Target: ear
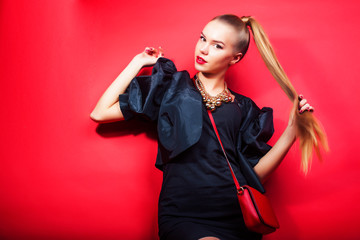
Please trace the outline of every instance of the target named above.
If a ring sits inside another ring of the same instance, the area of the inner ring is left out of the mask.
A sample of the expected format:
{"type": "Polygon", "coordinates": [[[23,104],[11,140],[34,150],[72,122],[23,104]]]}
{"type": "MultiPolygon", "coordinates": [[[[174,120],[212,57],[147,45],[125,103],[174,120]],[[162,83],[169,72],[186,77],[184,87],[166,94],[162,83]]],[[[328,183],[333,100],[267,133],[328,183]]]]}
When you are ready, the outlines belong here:
{"type": "Polygon", "coordinates": [[[236,53],[233,58],[234,59],[230,61],[230,65],[233,65],[239,62],[242,58],[243,54],[240,52],[241,53],[236,53]]]}

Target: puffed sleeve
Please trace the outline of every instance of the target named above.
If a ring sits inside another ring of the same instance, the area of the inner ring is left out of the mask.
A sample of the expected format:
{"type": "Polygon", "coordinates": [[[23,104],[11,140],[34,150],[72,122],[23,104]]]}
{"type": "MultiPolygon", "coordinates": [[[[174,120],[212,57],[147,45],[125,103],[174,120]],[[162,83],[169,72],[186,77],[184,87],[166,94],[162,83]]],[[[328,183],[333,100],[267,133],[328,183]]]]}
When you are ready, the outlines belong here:
{"type": "Polygon", "coordinates": [[[132,118],[136,115],[143,117],[152,121],[157,121],[160,105],[162,100],[165,92],[172,78],[172,76],[177,70],[174,64],[171,60],[164,58],[159,58],[153,68],[151,76],[138,76],[133,79],[124,94],[119,95],[120,109],[126,121],[132,118]]]}
{"type": "Polygon", "coordinates": [[[273,112],[271,108],[265,107],[261,109],[249,98],[245,98],[242,105],[243,113],[243,120],[240,131],[240,143],[240,151],[243,156],[252,167],[253,167],[257,164],[261,157],[265,155],[272,147],[266,143],[272,136],[274,131],[273,122],[273,112]]]}

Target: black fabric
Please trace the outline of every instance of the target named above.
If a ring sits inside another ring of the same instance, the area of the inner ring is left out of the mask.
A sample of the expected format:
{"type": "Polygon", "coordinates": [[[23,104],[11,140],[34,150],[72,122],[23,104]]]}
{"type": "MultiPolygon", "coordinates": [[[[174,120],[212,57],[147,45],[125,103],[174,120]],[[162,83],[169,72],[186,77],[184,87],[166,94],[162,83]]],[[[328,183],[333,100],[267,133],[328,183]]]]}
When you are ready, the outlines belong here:
{"type": "MultiPolygon", "coordinates": [[[[143,117],[157,124],[159,144],[156,166],[164,172],[162,189],[159,200],[159,233],[162,239],[172,239],[170,236],[177,232],[184,232],[189,224],[200,224],[203,230],[196,232],[202,235],[214,228],[223,230],[224,234],[231,233],[232,238],[228,238],[223,235],[223,239],[255,239],[260,236],[247,231],[244,225],[239,204],[237,200],[235,187],[229,170],[217,140],[199,93],[186,70],[179,73],[171,60],[160,57],[150,76],[142,76],[134,78],[130,84],[125,94],[119,96],[120,108],[127,121],[136,115],[143,117]]],[[[253,168],[259,160],[271,147],[266,143],[273,134],[272,109],[268,108],[259,109],[251,99],[239,94],[232,92],[235,96],[235,102],[224,104],[213,113],[221,138],[240,184],[247,184],[263,192],[265,191],[253,168]]],[[[185,240],[194,238],[189,235],[185,240]]]]}
{"type": "Polygon", "coordinates": [[[186,221],[178,224],[174,230],[172,231],[165,237],[164,236],[160,237],[160,240],[197,240],[204,237],[216,237],[222,240],[244,240],[249,239],[254,240],[258,240],[262,239],[262,235],[254,233],[240,234],[239,235],[239,231],[234,231],[222,228],[218,228],[213,226],[206,225],[206,224],[197,223],[186,221]]]}
{"type": "Polygon", "coordinates": [[[133,79],[128,88],[126,93],[120,95],[119,98],[120,107],[124,116],[125,120],[129,120],[136,114],[140,115],[153,121],[157,121],[161,102],[165,93],[165,89],[169,89],[169,86],[173,77],[173,74],[176,73],[176,68],[172,61],[170,61],[164,58],[159,58],[159,59],[153,68],[151,76],[139,76],[133,79]]]}
{"type": "MultiPolygon", "coordinates": [[[[176,232],[181,231],[184,237],[187,231],[182,231],[183,221],[192,220],[185,225],[196,224],[201,224],[203,230],[199,232],[196,231],[189,233],[189,236],[182,239],[191,239],[192,234],[205,234],[205,230],[212,231],[213,228],[223,229],[229,232],[223,237],[219,231],[218,236],[226,240],[225,236],[233,236],[229,239],[253,239],[254,234],[250,232],[245,228],[240,208],[236,194],[236,189],[230,171],[215,134],[206,110],[203,105],[202,110],[203,127],[201,136],[199,141],[164,166],[163,171],[164,172],[162,189],[159,200],[159,217],[160,235],[162,239],[172,239],[171,232],[176,232]]],[[[243,185],[247,183],[240,170],[240,166],[237,160],[236,142],[241,125],[241,120],[242,116],[241,111],[236,102],[224,104],[212,113],[217,126],[221,140],[222,141],[229,160],[240,184],[243,185]]],[[[200,237],[208,236],[207,234],[200,237]]]]}
{"type": "MultiPolygon", "coordinates": [[[[195,144],[200,138],[202,130],[202,117],[201,113],[202,103],[201,96],[192,81],[187,71],[177,72],[176,68],[171,60],[164,58],[159,58],[153,69],[151,76],[140,76],[133,79],[125,93],[119,96],[120,108],[126,120],[131,119],[134,115],[141,116],[157,124],[159,143],[159,148],[155,166],[161,170],[165,164],[187,149],[195,144]]],[[[239,94],[233,92],[243,115],[239,138],[237,142],[238,160],[244,175],[250,185],[264,194],[265,190],[254,171],[253,167],[263,155],[271,148],[266,142],[273,135],[273,126],[272,109],[265,107],[260,110],[251,99],[239,94]]]]}

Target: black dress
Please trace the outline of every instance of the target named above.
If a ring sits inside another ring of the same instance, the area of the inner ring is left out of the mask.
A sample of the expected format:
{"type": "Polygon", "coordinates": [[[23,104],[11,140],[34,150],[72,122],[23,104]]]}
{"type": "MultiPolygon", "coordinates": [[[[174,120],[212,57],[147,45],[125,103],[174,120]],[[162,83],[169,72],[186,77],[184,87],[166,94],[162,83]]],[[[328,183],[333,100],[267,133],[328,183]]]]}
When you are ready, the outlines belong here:
{"type": "MultiPolygon", "coordinates": [[[[203,127],[200,139],[196,144],[164,166],[163,171],[164,175],[162,188],[159,200],[159,217],[160,239],[180,240],[191,239],[198,239],[207,236],[214,236],[225,240],[238,239],[261,239],[261,235],[250,232],[245,228],[236,194],[236,189],[230,171],[215,134],[205,107],[202,109],[203,121],[203,127]]],[[[240,171],[239,165],[236,160],[236,147],[235,143],[241,126],[241,112],[236,102],[223,104],[212,113],[226,152],[240,184],[245,184],[246,181],[240,171]]]]}
{"type": "MultiPolygon", "coordinates": [[[[194,240],[208,236],[213,236],[224,240],[261,239],[261,235],[247,230],[244,224],[236,193],[236,188],[205,108],[201,101],[201,96],[194,85],[187,72],[177,72],[172,62],[168,59],[160,58],[154,68],[151,76],[142,76],[134,79],[125,93],[119,96],[120,108],[126,120],[136,116],[144,117],[158,125],[159,147],[156,166],[163,171],[163,182],[159,200],[159,235],[161,240],[194,240]]],[[[232,92],[236,97],[235,101],[230,103],[224,103],[212,113],[214,117],[221,139],[238,180],[240,184],[249,184],[261,191],[264,191],[252,168],[258,161],[270,148],[266,143],[273,133],[272,112],[270,108],[259,109],[250,99],[236,93],[232,92]]]]}

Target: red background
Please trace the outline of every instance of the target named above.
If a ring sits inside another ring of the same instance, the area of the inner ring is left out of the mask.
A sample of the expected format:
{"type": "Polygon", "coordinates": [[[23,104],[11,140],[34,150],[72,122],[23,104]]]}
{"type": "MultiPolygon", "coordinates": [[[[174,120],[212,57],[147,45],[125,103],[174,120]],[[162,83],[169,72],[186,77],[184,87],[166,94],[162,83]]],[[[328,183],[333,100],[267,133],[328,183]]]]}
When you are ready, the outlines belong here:
{"type": "MultiPolygon", "coordinates": [[[[342,0],[302,0],[202,1],[184,0],[177,3],[170,1],[136,1],[130,2],[102,0],[65,0],[61,1],[41,0],[34,1],[2,0],[0,4],[1,141],[0,148],[0,239],[123,239],[128,240],[157,239],[157,200],[161,184],[161,172],[154,167],[157,147],[154,133],[146,133],[148,125],[126,122],[98,125],[90,120],[89,115],[104,90],[135,55],[147,46],[163,46],[167,58],[173,59],[179,70],[187,69],[194,75],[193,51],[200,32],[209,19],[223,13],[254,16],[264,27],[286,72],[298,91],[304,94],[316,108],[315,114],[321,121],[328,134],[331,151],[325,155],[322,165],[315,158],[312,170],[306,177],[299,170],[300,156],[297,143],[265,186],[281,223],[280,230],[263,238],[267,240],[286,239],[358,239],[360,189],[358,146],[359,93],[360,89],[358,63],[360,52],[358,47],[360,18],[358,1],[342,0]]],[[[274,143],[286,125],[290,104],[266,68],[252,41],[245,59],[232,69],[228,81],[231,88],[254,99],[259,106],[272,106],[274,111],[276,133],[270,143],[274,143]]]]}

